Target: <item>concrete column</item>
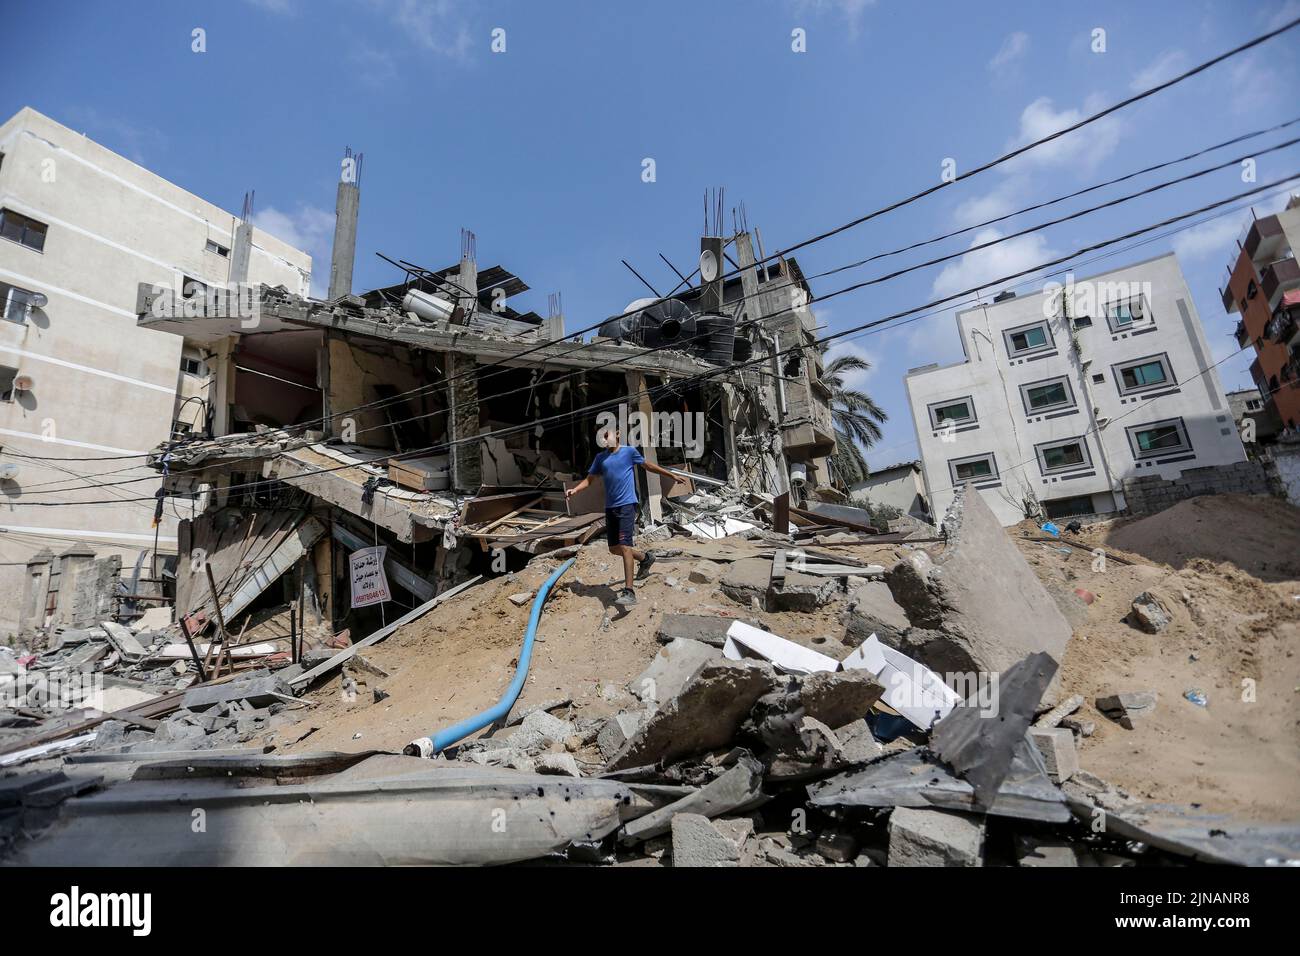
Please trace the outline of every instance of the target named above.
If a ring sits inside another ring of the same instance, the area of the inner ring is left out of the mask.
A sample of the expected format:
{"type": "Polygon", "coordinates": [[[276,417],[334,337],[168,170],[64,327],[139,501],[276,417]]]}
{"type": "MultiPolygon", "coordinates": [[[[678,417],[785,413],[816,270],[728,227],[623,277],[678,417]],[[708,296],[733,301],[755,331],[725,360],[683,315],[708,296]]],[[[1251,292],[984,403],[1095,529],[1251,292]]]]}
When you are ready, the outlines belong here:
{"type": "Polygon", "coordinates": [[[31,556],[27,561],[19,625],[20,633],[29,634],[43,628],[51,574],[51,566],[54,560],[54,554],[49,549],[42,549],[31,556]]]}
{"type": "Polygon", "coordinates": [[[479,433],[479,407],[477,378],[475,372],[477,365],[475,356],[456,353],[446,353],[446,372],[448,379],[448,441],[455,442],[450,446],[451,479],[452,489],[466,491],[476,490],[481,482],[481,460],[480,443],[476,440],[479,433]]]}
{"type": "Polygon", "coordinates": [[[330,278],[328,296],[331,301],[351,293],[355,254],[357,226],[359,213],[359,183],[354,181],[341,181],[337,186],[336,207],[336,223],[333,241],[330,278]]]}

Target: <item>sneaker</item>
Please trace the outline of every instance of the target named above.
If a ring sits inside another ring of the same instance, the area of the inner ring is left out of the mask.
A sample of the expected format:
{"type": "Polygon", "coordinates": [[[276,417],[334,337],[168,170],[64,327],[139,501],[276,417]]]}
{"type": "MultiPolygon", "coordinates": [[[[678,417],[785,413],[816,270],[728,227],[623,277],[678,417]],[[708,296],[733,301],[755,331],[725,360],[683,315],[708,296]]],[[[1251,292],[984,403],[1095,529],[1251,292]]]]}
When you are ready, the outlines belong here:
{"type": "Polygon", "coordinates": [[[645,579],[648,575],[652,566],[657,558],[653,551],[647,551],[644,558],[638,564],[635,577],[639,580],[645,579]]]}
{"type": "Polygon", "coordinates": [[[637,599],[634,590],[629,588],[624,588],[619,591],[614,603],[620,606],[632,606],[637,603],[637,599]]]}

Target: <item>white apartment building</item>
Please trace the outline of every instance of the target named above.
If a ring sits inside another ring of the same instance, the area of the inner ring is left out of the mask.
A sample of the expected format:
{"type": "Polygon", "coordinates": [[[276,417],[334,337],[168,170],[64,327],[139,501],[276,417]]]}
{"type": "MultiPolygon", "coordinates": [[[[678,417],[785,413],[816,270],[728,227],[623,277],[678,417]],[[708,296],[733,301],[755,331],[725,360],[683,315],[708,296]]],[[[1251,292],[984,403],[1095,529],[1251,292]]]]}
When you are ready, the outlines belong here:
{"type": "MultiPolygon", "coordinates": [[[[151,497],[161,484],[155,472],[144,467],[143,454],[167,438],[178,415],[190,421],[212,386],[204,355],[184,346],[179,337],[137,326],[137,287],[142,281],[181,290],[195,281],[215,287],[230,281],[234,252],[247,251],[247,279],[308,293],[311,256],[257,230],[245,229],[252,243],[236,250],[237,218],[28,107],[0,126],[0,461],[0,600],[0,638],[15,630],[27,559],[40,550],[57,556],[82,541],[99,556],[121,555],[125,577],[141,566],[147,574],[155,541],[154,502],[125,500],[151,497]],[[195,396],[180,412],[178,395],[195,396]]],[[[169,503],[157,534],[159,552],[176,552],[176,513],[169,503]]]]}
{"type": "Polygon", "coordinates": [[[1081,280],[1070,277],[1033,295],[1003,296],[957,314],[964,362],[909,370],[906,382],[930,504],[936,517],[944,514],[958,485],[971,481],[1005,525],[1017,523],[1036,502],[1050,518],[1124,510],[1124,480],[1154,475],[1173,480],[1187,469],[1241,462],[1246,458],[1190,293],[1173,253],[1081,280]]]}

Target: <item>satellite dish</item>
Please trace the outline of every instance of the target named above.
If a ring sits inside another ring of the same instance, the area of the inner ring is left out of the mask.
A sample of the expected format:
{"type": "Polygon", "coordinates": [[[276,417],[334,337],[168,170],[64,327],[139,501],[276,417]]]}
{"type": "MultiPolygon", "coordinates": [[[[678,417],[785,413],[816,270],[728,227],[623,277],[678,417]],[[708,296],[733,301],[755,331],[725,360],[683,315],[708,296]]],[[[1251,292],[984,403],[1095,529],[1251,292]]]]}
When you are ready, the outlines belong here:
{"type": "Polygon", "coordinates": [[[32,377],[28,375],[18,375],[13,382],[13,387],[15,391],[22,392],[30,391],[34,385],[34,381],[32,377]]]}
{"type": "Polygon", "coordinates": [[[28,298],[28,305],[33,308],[40,309],[44,308],[48,304],[48,299],[45,294],[37,292],[32,294],[28,298]]]}
{"type": "Polygon", "coordinates": [[[707,282],[711,282],[717,279],[719,275],[719,265],[718,260],[712,250],[705,250],[701,252],[699,260],[699,268],[702,281],[707,282]]]}

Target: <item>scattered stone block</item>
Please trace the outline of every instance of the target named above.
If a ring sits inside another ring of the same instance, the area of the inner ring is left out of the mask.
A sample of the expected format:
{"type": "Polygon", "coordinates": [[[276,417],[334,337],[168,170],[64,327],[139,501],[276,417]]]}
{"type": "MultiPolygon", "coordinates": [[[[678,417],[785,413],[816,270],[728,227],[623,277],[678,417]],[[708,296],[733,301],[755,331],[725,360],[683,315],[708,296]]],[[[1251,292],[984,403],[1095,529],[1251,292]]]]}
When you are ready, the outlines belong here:
{"type": "Polygon", "coordinates": [[[660,643],[668,644],[677,639],[689,639],[720,648],[725,644],[728,629],[735,619],[710,615],[666,614],[662,619],[656,636],[660,643]]]}
{"type": "Polygon", "coordinates": [[[1064,782],[1080,769],[1073,731],[1062,727],[1043,728],[1035,727],[1029,729],[1029,736],[1043,758],[1044,764],[1050,778],[1059,784],[1064,782]]]}
{"type": "Polygon", "coordinates": [[[605,759],[610,759],[636,734],[648,716],[648,713],[632,711],[615,715],[603,725],[596,738],[598,748],[605,759]]]}
{"type": "Polygon", "coordinates": [[[637,733],[608,763],[608,771],[672,760],[709,750],[730,745],[737,729],[758,699],[776,686],[776,676],[770,666],[755,662],[720,659],[706,664],[697,671],[679,694],[662,704],[637,733]]]}
{"type": "Polygon", "coordinates": [[[1081,695],[1074,695],[1042,716],[1034,723],[1035,727],[1044,729],[1056,727],[1068,716],[1072,714],[1082,706],[1084,699],[1081,695]]]}
{"type": "MultiPolygon", "coordinates": [[[[942,523],[947,540],[932,562],[919,549],[885,576],[895,601],[903,608],[912,627],[896,647],[938,673],[1002,672],[1034,652],[1045,652],[1059,663],[1073,629],[979,492],[963,486],[957,493],[942,523]]],[[[1054,703],[1060,676],[1055,677],[1044,695],[1048,704],[1054,703]]]]}
{"type": "Polygon", "coordinates": [[[896,807],[890,815],[888,866],[932,866],[951,867],[982,866],[984,827],[982,818],[945,810],[896,807]]]}
{"type": "Polygon", "coordinates": [[[1130,616],[1131,622],[1144,631],[1154,634],[1159,632],[1169,625],[1171,617],[1168,607],[1152,592],[1147,591],[1138,595],[1132,602],[1130,616]]]}
{"type": "Polygon", "coordinates": [[[1120,693],[1096,698],[1096,706],[1104,715],[1127,729],[1133,730],[1133,721],[1153,714],[1157,701],[1156,692],[1146,691],[1120,693]]]}
{"type": "Polygon", "coordinates": [[[704,867],[737,866],[740,858],[740,847],[716,828],[708,818],[699,814],[683,813],[674,817],[671,826],[673,867],[704,867]]]}
{"type": "Polygon", "coordinates": [[[562,743],[575,733],[575,726],[570,722],[556,717],[545,711],[532,711],[521,721],[519,732],[526,736],[534,734],[539,735],[545,743],[562,743]]]}
{"type": "Polygon", "coordinates": [[[517,606],[523,606],[529,604],[533,598],[532,592],[522,592],[508,596],[511,603],[517,606]]]}
{"type": "Polygon", "coordinates": [[[844,644],[854,647],[859,645],[874,633],[890,646],[897,646],[910,625],[907,615],[894,599],[889,587],[884,581],[866,581],[852,591],[849,608],[845,620],[844,644]]]}
{"type": "Polygon", "coordinates": [[[718,659],[721,655],[717,648],[694,640],[676,639],[661,650],[646,670],[628,685],[628,689],[646,704],[656,705],[677,695],[696,672],[707,662],[718,659]]]}
{"type": "Polygon", "coordinates": [[[574,756],[570,753],[549,753],[540,755],[536,760],[536,772],[540,774],[567,775],[573,777],[582,777],[574,756]]]}
{"type": "Polygon", "coordinates": [[[689,581],[696,583],[704,584],[716,582],[723,573],[723,566],[715,562],[707,560],[699,560],[691,568],[689,574],[689,581]]]}
{"type": "Polygon", "coordinates": [[[856,839],[850,834],[833,830],[828,830],[819,834],[814,846],[816,852],[831,861],[841,863],[853,863],[856,857],[858,844],[856,839]]]}

